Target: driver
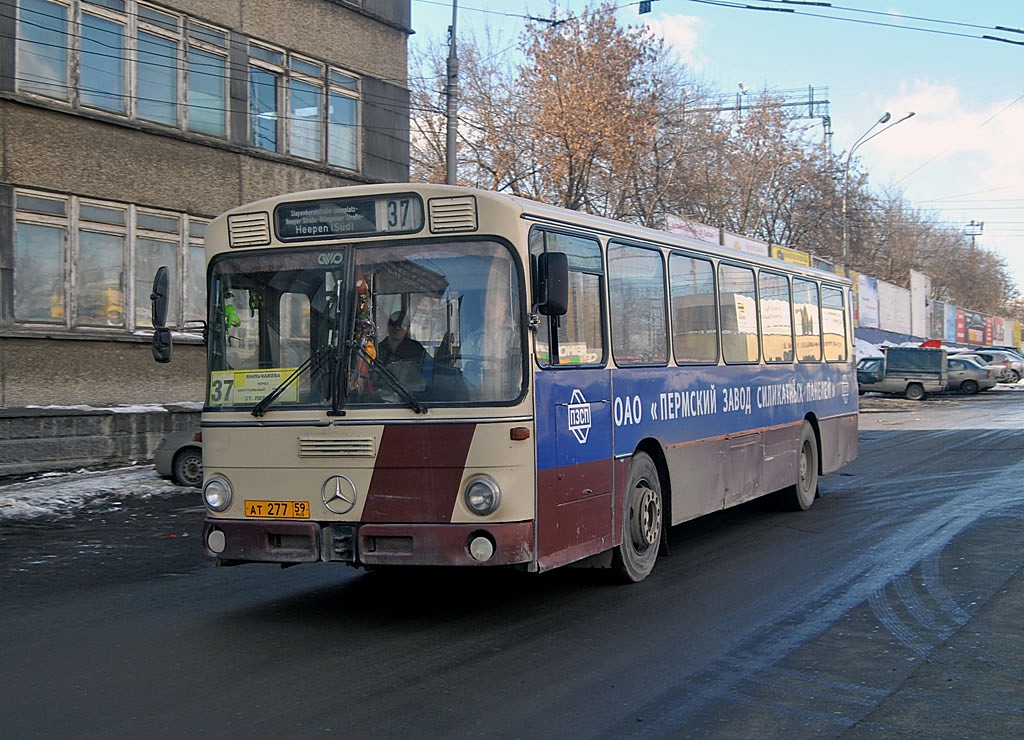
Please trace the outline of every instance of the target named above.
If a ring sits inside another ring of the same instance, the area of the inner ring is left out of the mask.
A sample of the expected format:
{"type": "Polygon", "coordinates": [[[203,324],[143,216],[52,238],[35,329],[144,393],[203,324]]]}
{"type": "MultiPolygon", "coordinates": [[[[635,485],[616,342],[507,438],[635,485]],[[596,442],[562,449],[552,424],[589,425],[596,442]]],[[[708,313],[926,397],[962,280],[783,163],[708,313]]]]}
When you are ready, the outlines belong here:
{"type": "Polygon", "coordinates": [[[400,310],[390,314],[387,325],[387,338],[380,344],[377,358],[379,362],[386,365],[393,362],[408,361],[415,363],[417,367],[421,367],[426,354],[425,348],[417,341],[409,337],[409,317],[407,312],[400,310]]]}

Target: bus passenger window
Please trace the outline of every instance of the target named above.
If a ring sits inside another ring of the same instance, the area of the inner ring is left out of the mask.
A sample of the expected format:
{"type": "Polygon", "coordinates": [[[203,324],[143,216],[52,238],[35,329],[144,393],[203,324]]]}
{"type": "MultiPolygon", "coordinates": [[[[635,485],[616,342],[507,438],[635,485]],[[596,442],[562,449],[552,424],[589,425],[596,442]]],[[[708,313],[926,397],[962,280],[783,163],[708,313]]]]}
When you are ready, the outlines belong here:
{"type": "Polygon", "coordinates": [[[715,302],[714,269],[710,261],[672,253],[669,260],[670,281],[673,333],[673,349],[677,364],[718,363],[718,326],[715,302]]]}
{"type": "Polygon", "coordinates": [[[730,363],[757,362],[759,358],[758,325],[755,284],[753,270],[743,267],[721,264],[719,268],[719,293],[722,322],[722,338],[724,359],[730,363]]]}
{"type": "Polygon", "coordinates": [[[789,283],[785,276],[764,272],[759,273],[759,302],[762,332],[762,349],[765,361],[769,363],[784,363],[792,362],[794,357],[793,344],[791,296],[789,283]]]}
{"type": "Polygon", "coordinates": [[[654,250],[612,243],[608,248],[608,265],[613,356],[619,365],[664,364],[668,358],[664,268],[661,253],[654,250]]]}
{"type": "Polygon", "coordinates": [[[796,329],[797,354],[799,362],[820,362],[822,358],[818,287],[816,283],[806,280],[795,278],[793,282],[794,306],[796,329]]]}
{"type": "Polygon", "coordinates": [[[845,316],[846,315],[842,290],[836,287],[822,286],[822,324],[825,359],[830,362],[846,362],[848,355],[848,347],[845,316]]]}

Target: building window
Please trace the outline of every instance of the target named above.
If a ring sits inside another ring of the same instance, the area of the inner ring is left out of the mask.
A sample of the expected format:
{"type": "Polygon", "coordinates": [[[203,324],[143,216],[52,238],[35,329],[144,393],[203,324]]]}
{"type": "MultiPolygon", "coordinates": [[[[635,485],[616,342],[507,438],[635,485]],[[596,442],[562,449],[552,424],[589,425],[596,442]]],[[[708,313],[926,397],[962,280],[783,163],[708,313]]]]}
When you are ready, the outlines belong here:
{"type": "Polygon", "coordinates": [[[189,217],[188,238],[186,250],[185,277],[184,283],[185,289],[184,312],[182,326],[205,320],[206,316],[205,261],[204,239],[207,222],[189,217]]]}
{"type": "Polygon", "coordinates": [[[274,152],[278,151],[278,105],[280,77],[272,72],[256,67],[250,67],[249,93],[250,115],[250,144],[255,147],[274,152]]]}
{"type": "Polygon", "coordinates": [[[285,52],[275,49],[254,43],[249,43],[249,145],[275,153],[279,151],[282,117],[280,113],[282,101],[282,81],[286,75],[284,66],[285,52]]]}
{"type": "Polygon", "coordinates": [[[19,324],[56,324],[68,329],[118,329],[132,331],[151,327],[150,295],[153,276],[158,266],[168,266],[171,287],[167,324],[181,328],[186,321],[205,317],[203,236],[206,222],[180,214],[142,210],[128,204],[85,201],[74,196],[58,197],[18,190],[16,197],[14,316],[19,324]]]}
{"type": "Polygon", "coordinates": [[[137,37],[138,51],[138,82],[137,115],[141,119],[171,126],[178,126],[177,102],[178,98],[177,66],[178,50],[178,41],[151,32],[140,30],[137,37]]]}
{"type": "Polygon", "coordinates": [[[81,30],[81,62],[79,96],[81,104],[118,113],[127,113],[125,68],[126,64],[125,31],[126,23],[122,16],[110,14],[101,15],[90,10],[82,13],[81,30]]]}
{"type": "MultiPolygon", "coordinates": [[[[229,133],[229,31],[133,0],[18,0],[16,59],[16,84],[19,91],[63,101],[72,105],[224,139],[229,133]]],[[[251,40],[247,70],[247,115],[249,123],[247,146],[356,171],[361,162],[360,79],[346,71],[251,40]]]]}
{"type": "Polygon", "coordinates": [[[357,79],[338,70],[332,69],[329,76],[328,127],[328,163],[337,166],[353,170],[358,169],[359,156],[358,85],[357,79]]]}
{"type": "Polygon", "coordinates": [[[292,155],[317,161],[321,160],[321,141],[323,106],[323,65],[292,56],[290,64],[291,77],[289,87],[289,141],[288,152],[292,155]]]}
{"type": "Polygon", "coordinates": [[[78,253],[76,262],[77,308],[77,325],[95,327],[125,327],[123,287],[122,283],[126,234],[114,233],[83,227],[78,231],[78,253]]]}
{"type": "Polygon", "coordinates": [[[17,82],[19,89],[67,101],[69,93],[69,59],[68,28],[70,8],[67,4],[45,0],[20,0],[18,20],[17,69],[17,82]]]}
{"type": "Polygon", "coordinates": [[[64,323],[66,305],[63,280],[65,259],[66,227],[53,224],[19,221],[15,225],[14,317],[19,322],[64,323]]]}
{"type": "Polygon", "coordinates": [[[188,24],[187,85],[189,130],[224,138],[226,136],[227,90],[227,33],[189,20],[188,24]]]}

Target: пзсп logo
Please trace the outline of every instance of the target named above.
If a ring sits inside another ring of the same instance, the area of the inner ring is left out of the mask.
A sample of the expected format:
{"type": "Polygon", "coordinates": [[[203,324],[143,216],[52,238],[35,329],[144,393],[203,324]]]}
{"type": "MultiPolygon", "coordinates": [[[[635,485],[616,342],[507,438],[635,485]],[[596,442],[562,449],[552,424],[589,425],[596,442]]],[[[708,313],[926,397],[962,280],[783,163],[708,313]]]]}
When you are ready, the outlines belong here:
{"type": "Polygon", "coordinates": [[[568,418],[568,427],[580,444],[586,444],[591,426],[591,419],[590,406],[579,389],[573,389],[570,402],[567,408],[568,418]]]}

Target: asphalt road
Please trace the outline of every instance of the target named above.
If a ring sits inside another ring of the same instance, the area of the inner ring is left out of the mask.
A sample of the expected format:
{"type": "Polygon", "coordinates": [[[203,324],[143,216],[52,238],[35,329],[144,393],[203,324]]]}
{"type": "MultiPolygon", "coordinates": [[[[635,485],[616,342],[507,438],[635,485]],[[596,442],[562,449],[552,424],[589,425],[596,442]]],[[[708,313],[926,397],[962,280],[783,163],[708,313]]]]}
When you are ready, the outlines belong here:
{"type": "Polygon", "coordinates": [[[494,571],[364,573],[339,566],[214,568],[200,551],[198,493],[159,485],[151,496],[104,496],[72,517],[0,522],[0,737],[153,738],[173,737],[522,738],[1007,738],[1024,736],[1024,571],[1024,392],[938,399],[915,404],[897,399],[863,398],[859,461],[821,481],[821,496],[808,513],[783,513],[757,502],[677,527],[669,534],[670,553],[642,585],[612,585],[602,571],[564,570],[538,576],[494,571]]]}

